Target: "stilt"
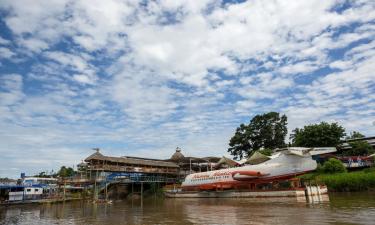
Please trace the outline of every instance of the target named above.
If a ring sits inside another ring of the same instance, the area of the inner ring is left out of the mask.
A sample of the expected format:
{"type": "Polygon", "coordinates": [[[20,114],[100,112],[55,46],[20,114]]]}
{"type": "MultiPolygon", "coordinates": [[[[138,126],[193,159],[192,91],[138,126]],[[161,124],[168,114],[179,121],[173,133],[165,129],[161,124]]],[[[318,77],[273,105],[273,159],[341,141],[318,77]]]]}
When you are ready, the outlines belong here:
{"type": "Polygon", "coordinates": [[[141,182],[141,208],[143,208],[143,182],[141,182]]]}
{"type": "Polygon", "coordinates": [[[108,199],[108,195],[107,184],[107,180],[105,183],[105,200],[107,203],[108,199]]]}

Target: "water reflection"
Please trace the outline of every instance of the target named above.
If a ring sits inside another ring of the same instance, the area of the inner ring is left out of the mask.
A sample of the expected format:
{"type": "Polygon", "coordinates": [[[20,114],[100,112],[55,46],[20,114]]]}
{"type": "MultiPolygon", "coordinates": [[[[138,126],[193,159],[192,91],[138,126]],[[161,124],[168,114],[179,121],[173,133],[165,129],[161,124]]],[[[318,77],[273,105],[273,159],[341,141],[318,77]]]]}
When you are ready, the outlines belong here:
{"type": "Polygon", "coordinates": [[[259,199],[145,199],[142,205],[140,201],[125,201],[115,202],[111,205],[101,204],[97,205],[89,202],[74,202],[58,204],[0,207],[0,224],[102,224],[106,225],[125,224],[374,224],[375,212],[375,196],[371,193],[360,193],[358,194],[336,194],[330,195],[330,203],[316,204],[299,203],[295,201],[284,201],[280,199],[267,200],[259,199]]]}

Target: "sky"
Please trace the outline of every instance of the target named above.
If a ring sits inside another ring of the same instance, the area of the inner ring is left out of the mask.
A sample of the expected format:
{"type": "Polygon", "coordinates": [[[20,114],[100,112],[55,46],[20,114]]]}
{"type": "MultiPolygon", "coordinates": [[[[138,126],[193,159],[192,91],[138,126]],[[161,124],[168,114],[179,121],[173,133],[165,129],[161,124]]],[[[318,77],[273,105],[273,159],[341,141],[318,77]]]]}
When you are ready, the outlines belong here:
{"type": "Polygon", "coordinates": [[[61,165],[74,166],[93,153],[93,147],[99,147],[104,155],[119,156],[125,155],[165,159],[170,157],[178,145],[184,154],[190,156],[227,156],[228,143],[238,125],[249,122],[254,115],[275,111],[287,115],[289,132],[298,127],[323,121],[336,122],[345,127],[347,132],[358,131],[368,136],[375,135],[375,1],[310,0],[269,0],[229,1],[207,0],[193,1],[171,0],[148,1],[96,0],[0,0],[0,177],[18,177],[21,172],[32,175],[42,171],[56,171],[61,165]]]}

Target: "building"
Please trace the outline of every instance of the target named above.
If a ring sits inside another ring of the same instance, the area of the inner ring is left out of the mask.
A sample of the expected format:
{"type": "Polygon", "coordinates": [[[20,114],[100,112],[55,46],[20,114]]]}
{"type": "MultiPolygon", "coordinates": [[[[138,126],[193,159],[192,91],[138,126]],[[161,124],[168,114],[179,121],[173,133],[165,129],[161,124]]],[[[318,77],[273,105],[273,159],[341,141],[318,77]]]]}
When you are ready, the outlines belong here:
{"type": "Polygon", "coordinates": [[[135,174],[145,176],[153,176],[176,177],[179,172],[179,166],[175,163],[163,160],[142,158],[136,157],[125,156],[121,157],[114,157],[106,156],[100,153],[99,149],[95,149],[97,151],[85,159],[87,169],[89,178],[104,178],[111,175],[115,173],[120,174],[135,174]]]}
{"type": "Polygon", "coordinates": [[[174,154],[169,159],[165,160],[168,161],[176,163],[179,167],[179,178],[182,179],[187,175],[192,173],[210,171],[218,168],[219,165],[225,165],[223,164],[218,164],[221,158],[217,157],[205,157],[201,158],[197,157],[187,157],[182,154],[182,152],[181,148],[177,147],[174,154]]]}
{"type": "Polygon", "coordinates": [[[350,149],[351,149],[350,143],[357,141],[365,141],[373,147],[374,150],[375,148],[375,136],[371,136],[373,137],[368,137],[360,138],[345,140],[340,146],[340,150],[344,151],[350,149]]]}

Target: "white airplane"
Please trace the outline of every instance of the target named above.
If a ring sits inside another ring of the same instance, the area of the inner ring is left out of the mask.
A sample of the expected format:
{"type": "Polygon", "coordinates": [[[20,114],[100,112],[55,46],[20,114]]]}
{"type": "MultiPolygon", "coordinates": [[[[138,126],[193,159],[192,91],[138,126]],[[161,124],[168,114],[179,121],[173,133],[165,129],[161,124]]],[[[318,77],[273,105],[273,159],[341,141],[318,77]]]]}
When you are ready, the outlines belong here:
{"type": "Polygon", "coordinates": [[[247,165],[240,167],[216,170],[191,174],[187,176],[181,186],[183,191],[198,191],[224,189],[232,189],[243,186],[247,187],[251,184],[266,182],[285,180],[314,170],[318,167],[316,161],[312,159],[312,155],[326,154],[336,151],[336,148],[307,148],[295,147],[291,148],[281,149],[269,157],[267,161],[254,165],[247,165]]]}

